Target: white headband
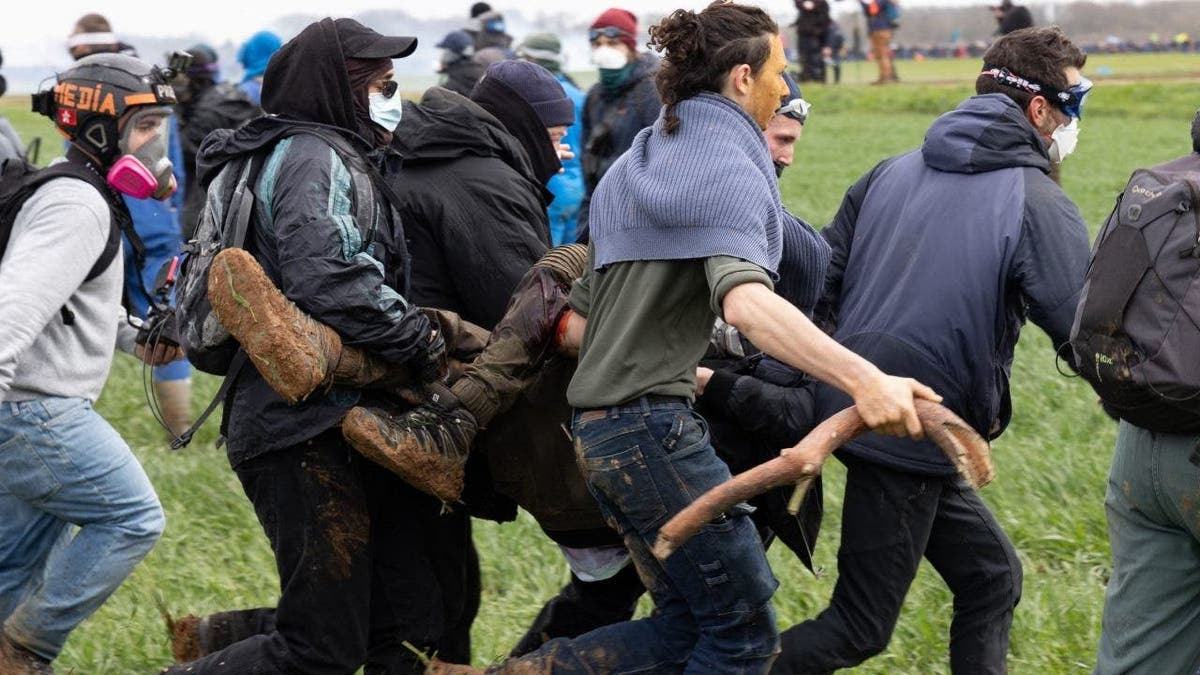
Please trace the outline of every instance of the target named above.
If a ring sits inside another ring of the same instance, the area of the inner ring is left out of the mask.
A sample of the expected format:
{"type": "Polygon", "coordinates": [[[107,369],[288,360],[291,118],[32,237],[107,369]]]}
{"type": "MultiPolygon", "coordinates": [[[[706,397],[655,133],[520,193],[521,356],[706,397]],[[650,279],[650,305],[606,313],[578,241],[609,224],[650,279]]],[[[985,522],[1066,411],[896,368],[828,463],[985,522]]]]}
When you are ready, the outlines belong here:
{"type": "Polygon", "coordinates": [[[94,32],[90,33],[78,33],[67,38],[67,45],[68,49],[80,46],[103,45],[111,45],[121,43],[118,38],[113,32],[94,32]]]}

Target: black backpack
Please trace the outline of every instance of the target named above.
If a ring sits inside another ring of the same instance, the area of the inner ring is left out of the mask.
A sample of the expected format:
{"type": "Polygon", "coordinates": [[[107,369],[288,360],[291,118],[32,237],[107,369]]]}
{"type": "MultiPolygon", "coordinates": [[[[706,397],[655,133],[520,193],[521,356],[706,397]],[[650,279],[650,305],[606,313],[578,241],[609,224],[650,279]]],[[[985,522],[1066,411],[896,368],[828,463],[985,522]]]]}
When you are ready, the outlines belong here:
{"type": "MultiPolygon", "coordinates": [[[[56,178],[69,177],[84,181],[96,188],[109,204],[111,214],[109,235],[104,248],[84,279],[85,283],[93,280],[105,272],[113,262],[120,248],[122,232],[126,234],[133,246],[136,260],[144,260],[144,246],[134,231],[131,217],[123,202],[98,172],[87,166],[73,161],[60,162],[39,170],[22,157],[6,160],[0,168],[0,260],[4,255],[17,217],[24,204],[42,185],[56,178]]],[[[65,325],[73,325],[74,315],[64,306],[59,311],[65,325]]]]}
{"type": "MultiPolygon", "coordinates": [[[[256,152],[243,154],[227,162],[207,187],[207,198],[193,238],[184,245],[185,255],[176,288],[176,310],[180,343],[191,363],[202,372],[225,376],[230,374],[240,346],[213,314],[207,293],[210,267],[215,256],[226,248],[246,248],[249,228],[257,200],[254,191],[262,165],[276,144],[272,143],[256,152]]],[[[373,222],[375,204],[372,176],[366,162],[350,143],[336,132],[314,125],[297,125],[275,140],[298,134],[312,134],[321,138],[332,147],[349,170],[355,195],[356,218],[363,222],[373,222]]]]}
{"type": "Polygon", "coordinates": [[[1097,238],[1071,333],[1070,343],[1080,375],[1093,386],[1108,414],[1152,431],[1171,433],[1200,433],[1200,154],[1193,154],[1159,166],[1135,171],[1097,238]]]}

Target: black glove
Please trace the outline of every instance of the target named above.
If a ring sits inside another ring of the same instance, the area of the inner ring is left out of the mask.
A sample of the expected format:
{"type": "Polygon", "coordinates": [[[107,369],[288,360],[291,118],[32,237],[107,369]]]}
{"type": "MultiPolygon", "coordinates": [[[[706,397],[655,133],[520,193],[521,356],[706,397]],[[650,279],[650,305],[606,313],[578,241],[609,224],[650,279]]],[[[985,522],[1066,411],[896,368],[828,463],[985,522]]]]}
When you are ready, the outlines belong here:
{"type": "Polygon", "coordinates": [[[180,346],[178,331],[177,317],[174,308],[167,307],[163,309],[153,309],[139,328],[135,338],[136,345],[155,345],[162,343],[172,347],[180,346]]]}
{"type": "Polygon", "coordinates": [[[445,342],[440,329],[432,326],[430,337],[425,352],[417,357],[414,361],[414,373],[421,383],[430,383],[439,381],[444,377],[447,371],[447,359],[445,342]]]}

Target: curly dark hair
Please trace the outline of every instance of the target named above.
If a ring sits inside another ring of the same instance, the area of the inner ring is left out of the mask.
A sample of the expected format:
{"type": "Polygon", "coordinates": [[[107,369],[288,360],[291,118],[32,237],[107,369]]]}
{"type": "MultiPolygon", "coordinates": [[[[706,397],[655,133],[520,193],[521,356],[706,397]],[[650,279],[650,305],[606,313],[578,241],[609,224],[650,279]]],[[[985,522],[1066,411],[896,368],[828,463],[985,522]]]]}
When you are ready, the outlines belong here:
{"type": "MultiPolygon", "coordinates": [[[[1062,91],[1069,87],[1064,70],[1069,67],[1083,68],[1088,56],[1071,41],[1058,26],[1027,28],[1011,32],[999,38],[988,48],[983,57],[985,68],[1003,68],[1020,77],[1050,86],[1062,91]]],[[[976,81],[976,94],[1003,93],[1025,110],[1036,94],[1006,85],[989,75],[980,75],[976,81]]]]}
{"type": "Polygon", "coordinates": [[[770,37],[779,33],[778,24],[761,8],[733,3],[729,0],[717,0],[698,13],[682,9],[676,10],[649,29],[650,40],[646,46],[665,54],[656,76],[656,87],[666,108],[664,115],[664,133],[671,134],[679,127],[675,109],[679,102],[704,91],[720,93],[729,70],[740,64],[749,64],[757,75],[770,55],[770,37]]]}

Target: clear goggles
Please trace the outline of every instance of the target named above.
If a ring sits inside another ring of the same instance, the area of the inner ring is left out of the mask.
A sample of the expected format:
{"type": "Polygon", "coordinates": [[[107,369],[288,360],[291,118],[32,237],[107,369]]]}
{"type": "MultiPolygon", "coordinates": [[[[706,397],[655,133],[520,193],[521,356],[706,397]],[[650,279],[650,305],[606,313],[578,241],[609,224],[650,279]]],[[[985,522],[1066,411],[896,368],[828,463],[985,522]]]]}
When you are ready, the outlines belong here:
{"type": "Polygon", "coordinates": [[[811,104],[803,98],[793,98],[786,101],[776,110],[776,114],[785,116],[795,120],[802,124],[805,124],[811,108],[811,104]]]}
{"type": "Polygon", "coordinates": [[[611,39],[618,39],[624,37],[632,37],[630,34],[614,26],[603,26],[605,27],[594,28],[590,29],[588,34],[589,38],[589,42],[594,42],[601,37],[605,37],[611,39]]]}

